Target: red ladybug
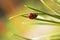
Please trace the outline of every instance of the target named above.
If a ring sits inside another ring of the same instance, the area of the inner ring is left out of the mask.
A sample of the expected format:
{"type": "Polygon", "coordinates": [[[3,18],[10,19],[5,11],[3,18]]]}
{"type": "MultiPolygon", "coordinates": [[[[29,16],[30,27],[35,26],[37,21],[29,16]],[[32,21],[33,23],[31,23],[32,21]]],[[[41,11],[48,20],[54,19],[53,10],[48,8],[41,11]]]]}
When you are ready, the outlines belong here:
{"type": "Polygon", "coordinates": [[[35,19],[37,16],[37,14],[35,13],[31,13],[28,15],[29,19],[35,19]]]}

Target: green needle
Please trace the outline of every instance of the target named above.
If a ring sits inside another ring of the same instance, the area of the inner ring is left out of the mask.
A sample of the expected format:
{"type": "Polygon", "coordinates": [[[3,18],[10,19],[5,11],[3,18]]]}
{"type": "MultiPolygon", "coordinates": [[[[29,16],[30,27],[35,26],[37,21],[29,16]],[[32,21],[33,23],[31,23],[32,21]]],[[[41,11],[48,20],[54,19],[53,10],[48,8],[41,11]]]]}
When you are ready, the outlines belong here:
{"type": "MultiPolygon", "coordinates": [[[[44,19],[36,18],[35,20],[43,21],[47,22],[54,23],[60,24],[60,22],[53,21],[44,19]]],[[[25,15],[20,15],[27,18],[29,18],[25,15]]]]}
{"type": "Polygon", "coordinates": [[[51,15],[53,14],[46,13],[37,9],[30,7],[26,5],[25,6],[33,10],[38,12],[42,12],[42,14],[46,14],[47,15],[55,18],[60,19],[60,16],[56,15],[51,15]]]}
{"type": "Polygon", "coordinates": [[[16,34],[13,35],[19,38],[21,38],[27,40],[31,40],[31,39],[20,36],[16,34]]]}

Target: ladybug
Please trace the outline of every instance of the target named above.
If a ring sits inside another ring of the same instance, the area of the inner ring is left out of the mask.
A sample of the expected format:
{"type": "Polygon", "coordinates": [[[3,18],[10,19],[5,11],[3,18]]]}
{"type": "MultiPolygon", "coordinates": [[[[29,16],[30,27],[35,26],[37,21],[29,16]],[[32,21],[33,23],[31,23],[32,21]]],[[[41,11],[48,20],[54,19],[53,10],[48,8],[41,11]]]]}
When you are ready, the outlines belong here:
{"type": "Polygon", "coordinates": [[[31,19],[35,19],[38,15],[35,13],[30,13],[29,15],[28,13],[28,18],[31,19]]]}

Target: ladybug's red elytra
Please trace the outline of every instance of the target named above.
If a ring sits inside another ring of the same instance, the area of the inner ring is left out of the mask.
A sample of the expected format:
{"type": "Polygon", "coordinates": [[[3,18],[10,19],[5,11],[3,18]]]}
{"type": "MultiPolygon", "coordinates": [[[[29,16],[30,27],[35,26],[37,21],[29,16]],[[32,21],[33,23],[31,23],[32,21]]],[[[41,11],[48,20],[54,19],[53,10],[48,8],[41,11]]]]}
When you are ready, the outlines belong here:
{"type": "Polygon", "coordinates": [[[29,19],[35,19],[37,16],[37,14],[35,13],[31,13],[28,15],[29,19]]]}

